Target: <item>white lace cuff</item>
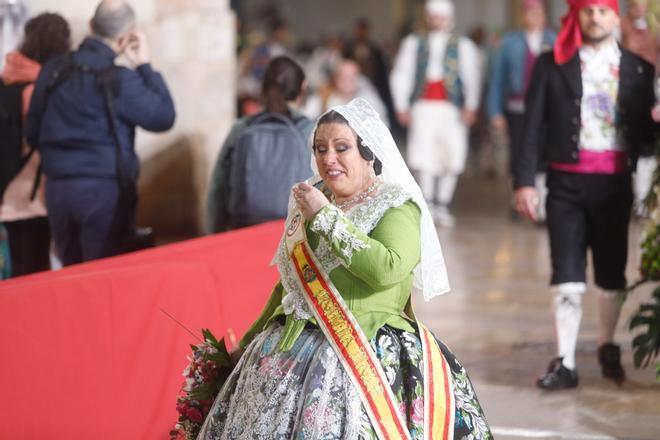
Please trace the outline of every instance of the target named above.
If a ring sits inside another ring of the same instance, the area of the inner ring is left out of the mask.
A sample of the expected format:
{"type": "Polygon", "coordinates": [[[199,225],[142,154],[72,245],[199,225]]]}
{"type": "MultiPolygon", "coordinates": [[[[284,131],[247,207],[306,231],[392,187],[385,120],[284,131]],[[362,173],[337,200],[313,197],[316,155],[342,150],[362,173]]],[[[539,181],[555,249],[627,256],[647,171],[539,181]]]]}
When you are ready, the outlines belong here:
{"type": "Polygon", "coordinates": [[[333,205],[329,204],[318,212],[314,218],[311,225],[311,230],[319,234],[324,238],[346,265],[350,265],[353,254],[356,251],[369,248],[369,244],[360,238],[355,233],[356,229],[340,209],[333,205]]]}

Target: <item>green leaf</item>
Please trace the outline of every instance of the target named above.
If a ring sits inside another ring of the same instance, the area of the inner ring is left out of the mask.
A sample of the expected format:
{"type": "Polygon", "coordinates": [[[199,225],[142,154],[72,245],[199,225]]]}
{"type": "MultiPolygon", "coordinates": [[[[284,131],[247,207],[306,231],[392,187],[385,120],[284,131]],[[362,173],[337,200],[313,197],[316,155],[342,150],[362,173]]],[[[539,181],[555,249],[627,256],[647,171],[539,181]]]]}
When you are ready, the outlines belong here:
{"type": "Polygon", "coordinates": [[[190,398],[194,400],[206,400],[213,399],[217,391],[217,387],[213,384],[203,384],[193,389],[190,393],[190,398]]]}
{"type": "Polygon", "coordinates": [[[634,364],[636,368],[640,368],[644,359],[647,353],[643,350],[635,350],[633,356],[634,360],[634,364]]]}
{"type": "Polygon", "coordinates": [[[214,362],[221,367],[224,367],[232,365],[231,364],[230,358],[228,354],[222,353],[216,353],[211,355],[210,356],[209,354],[208,359],[214,362]]]}
{"type": "Polygon", "coordinates": [[[657,313],[658,307],[658,306],[652,304],[644,303],[639,306],[638,314],[643,314],[647,312],[654,313],[652,314],[657,313]]]}
{"type": "Polygon", "coordinates": [[[633,347],[635,347],[646,346],[648,341],[651,339],[651,336],[645,333],[643,333],[638,335],[633,339],[632,343],[633,347]]]}
{"type": "Polygon", "coordinates": [[[645,325],[649,325],[653,323],[653,319],[652,318],[640,315],[635,315],[631,320],[629,327],[630,331],[639,326],[645,325]]]}
{"type": "Polygon", "coordinates": [[[204,340],[211,342],[213,344],[217,344],[218,341],[217,340],[209,329],[202,329],[202,333],[204,340]]]}

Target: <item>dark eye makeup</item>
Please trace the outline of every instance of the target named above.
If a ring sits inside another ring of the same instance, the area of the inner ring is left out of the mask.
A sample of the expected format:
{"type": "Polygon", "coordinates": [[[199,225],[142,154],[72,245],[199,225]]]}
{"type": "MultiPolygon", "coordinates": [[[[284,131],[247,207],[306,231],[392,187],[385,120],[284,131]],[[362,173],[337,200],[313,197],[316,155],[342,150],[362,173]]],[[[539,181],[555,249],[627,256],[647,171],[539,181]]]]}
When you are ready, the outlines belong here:
{"type": "MultiPolygon", "coordinates": [[[[342,143],[337,143],[335,146],[335,151],[338,153],[342,153],[349,150],[351,147],[349,144],[341,142],[342,143]]],[[[324,154],[328,151],[329,147],[325,145],[315,145],[313,149],[316,153],[320,154],[324,154]]]]}

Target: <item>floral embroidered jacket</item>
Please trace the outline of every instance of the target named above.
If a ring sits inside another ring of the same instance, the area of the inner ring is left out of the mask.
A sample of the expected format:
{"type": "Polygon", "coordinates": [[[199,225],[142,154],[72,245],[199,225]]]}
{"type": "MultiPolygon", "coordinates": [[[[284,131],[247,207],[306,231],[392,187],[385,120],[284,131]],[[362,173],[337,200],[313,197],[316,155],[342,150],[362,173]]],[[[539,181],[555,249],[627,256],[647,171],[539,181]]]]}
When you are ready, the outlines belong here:
{"type": "MultiPolygon", "coordinates": [[[[402,188],[392,185],[384,185],[376,196],[344,213],[334,205],[328,205],[318,212],[314,219],[306,224],[307,237],[311,247],[339,292],[351,310],[368,339],[373,338],[379,328],[386,324],[399,329],[414,332],[411,321],[402,314],[410,297],[413,281],[413,271],[419,262],[421,253],[420,232],[421,213],[418,206],[402,188]]],[[[292,286],[285,273],[274,289],[261,315],[248,331],[241,341],[241,347],[245,347],[276,318],[285,316],[285,330],[279,345],[282,350],[290,349],[306,325],[315,322],[302,297],[298,298],[296,292],[288,292],[283,286],[292,286]]]]}

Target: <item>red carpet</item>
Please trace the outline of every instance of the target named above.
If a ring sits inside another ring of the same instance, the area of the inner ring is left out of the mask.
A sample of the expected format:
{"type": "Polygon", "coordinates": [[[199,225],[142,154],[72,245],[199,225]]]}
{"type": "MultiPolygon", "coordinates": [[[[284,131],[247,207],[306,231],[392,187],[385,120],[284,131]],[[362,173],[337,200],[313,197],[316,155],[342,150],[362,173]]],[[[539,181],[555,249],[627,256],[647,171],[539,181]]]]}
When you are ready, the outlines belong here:
{"type": "Polygon", "coordinates": [[[277,278],[277,269],[269,266],[282,231],[282,222],[273,223],[204,238],[0,283],[0,439],[165,439],[176,420],[175,401],[182,384],[181,373],[187,363],[186,357],[196,339],[165,313],[170,315],[198,336],[202,327],[210,328],[218,338],[232,332],[238,339],[260,312],[277,278]]]}

